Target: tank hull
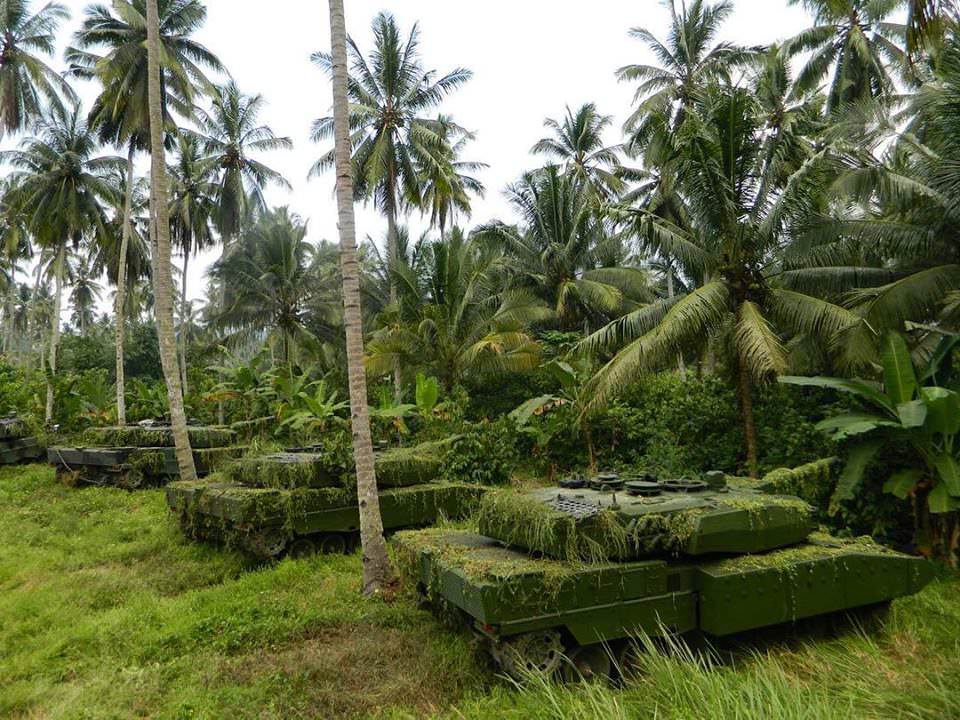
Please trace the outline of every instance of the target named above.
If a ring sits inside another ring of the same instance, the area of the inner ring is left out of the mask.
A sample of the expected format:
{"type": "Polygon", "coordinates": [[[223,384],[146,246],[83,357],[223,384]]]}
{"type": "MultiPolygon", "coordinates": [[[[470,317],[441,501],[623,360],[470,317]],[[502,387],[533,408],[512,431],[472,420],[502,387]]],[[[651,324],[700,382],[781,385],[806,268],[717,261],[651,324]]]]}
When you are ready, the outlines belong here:
{"type": "MultiPolygon", "coordinates": [[[[131,490],[165,485],[180,476],[174,447],[129,447],[95,448],[56,447],[47,450],[47,463],[55,467],[58,477],[67,484],[75,485],[108,486],[131,490]]],[[[198,475],[202,477],[212,472],[225,463],[240,456],[244,450],[241,446],[194,449],[194,460],[198,475]]]]}
{"type": "MultiPolygon", "coordinates": [[[[276,557],[299,541],[315,542],[320,550],[326,549],[328,540],[334,537],[339,543],[332,546],[339,550],[349,550],[359,531],[359,513],[355,492],[344,488],[296,489],[292,490],[255,488],[235,483],[198,481],[172,483],[166,488],[167,504],[177,516],[184,531],[190,537],[238,547],[262,558],[276,557]]],[[[380,509],[385,531],[434,525],[442,518],[461,518],[473,511],[484,489],[475,485],[448,483],[431,483],[398,488],[383,489],[380,493],[380,509]]]]}
{"type": "Polygon", "coordinates": [[[455,607],[467,617],[474,628],[496,643],[526,633],[557,630],[581,647],[633,637],[699,630],[709,635],[720,636],[881,603],[915,593],[932,580],[933,572],[927,561],[895,553],[863,541],[843,542],[815,534],[810,542],[761,554],[706,561],[670,561],[653,559],[626,563],[586,564],[532,558],[484,536],[444,531],[399,534],[395,541],[406,577],[434,604],[455,607]]]}

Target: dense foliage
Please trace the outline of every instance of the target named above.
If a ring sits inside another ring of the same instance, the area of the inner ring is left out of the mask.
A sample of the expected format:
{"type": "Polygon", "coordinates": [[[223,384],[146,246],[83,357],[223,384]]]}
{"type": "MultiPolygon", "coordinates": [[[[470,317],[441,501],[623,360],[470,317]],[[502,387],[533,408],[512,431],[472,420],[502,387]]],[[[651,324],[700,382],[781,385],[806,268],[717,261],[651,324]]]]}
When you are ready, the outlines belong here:
{"type": "MultiPolygon", "coordinates": [[[[846,428],[833,440],[824,431],[865,420],[826,420],[839,412],[863,413],[835,391],[856,376],[870,393],[891,392],[880,349],[900,337],[900,355],[922,370],[916,397],[899,398],[916,412],[926,402],[928,421],[953,402],[952,358],[960,303],[960,262],[956,246],[960,116],[960,32],[952,3],[803,1],[812,26],[769,47],[740,46],[721,40],[731,1],[669,1],[670,27],[629,30],[654,57],[615,70],[636,92],[622,129],[595,102],[568,108],[531,141],[534,161],[506,191],[514,215],[469,227],[472,201],[483,193],[482,163],[466,159],[474,133],[443,110],[450,94],[469,91],[470,69],[431,70],[422,33],[383,11],[372,22],[372,41],[349,39],[354,194],[385,215],[384,243],[368,240],[361,249],[360,282],[374,440],[393,445],[456,438],[445,473],[483,483],[506,483],[519,470],[545,475],[613,468],[684,474],[716,469],[752,475],[838,453],[847,461],[834,504],[837,517],[881,533],[907,526],[919,504],[952,528],[960,497],[951,433],[892,415],[870,431],[896,423],[927,439],[887,444],[869,455],[846,428]],[[771,381],[786,375],[840,378],[791,390],[771,381]],[[429,219],[430,229],[417,239],[404,227],[413,212],[429,219]]],[[[135,156],[149,149],[147,2],[130,0],[88,7],[66,53],[66,80],[48,69],[67,10],[55,2],[38,11],[29,0],[10,0],[0,20],[6,32],[0,103],[1,132],[19,135],[19,147],[0,154],[9,171],[0,188],[0,306],[3,360],[0,405],[59,432],[166,415],[175,403],[163,379],[156,323],[152,277],[157,277],[144,179],[136,177],[135,156]],[[99,95],[83,109],[70,83],[94,83],[99,95]],[[113,313],[97,314],[112,292],[113,313]]],[[[294,146],[259,120],[266,97],[245,95],[212,51],[194,39],[207,14],[199,0],[159,0],[163,138],[170,165],[170,236],[182,257],[175,339],[187,412],[195,421],[230,423],[248,442],[305,446],[324,436],[342,453],[350,438],[341,271],[336,246],[309,241],[306,221],[286,209],[266,207],[264,189],[290,183],[267,164],[268,154],[294,146]],[[220,245],[203,301],[191,301],[186,279],[191,257],[220,245]]],[[[330,142],[333,118],[315,120],[312,140],[330,142]]],[[[936,546],[947,557],[956,551],[960,533],[948,533],[936,546]]],[[[326,146],[310,175],[331,169],[335,153],[326,146]]],[[[329,73],[334,60],[323,50],[311,58],[329,73]]]]}

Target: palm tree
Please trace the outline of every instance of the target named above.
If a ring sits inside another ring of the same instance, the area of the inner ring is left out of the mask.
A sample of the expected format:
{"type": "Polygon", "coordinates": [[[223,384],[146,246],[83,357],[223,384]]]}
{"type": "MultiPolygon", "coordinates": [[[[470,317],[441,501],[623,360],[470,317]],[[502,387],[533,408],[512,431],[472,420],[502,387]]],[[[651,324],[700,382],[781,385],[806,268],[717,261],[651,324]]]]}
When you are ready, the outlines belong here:
{"type": "Polygon", "coordinates": [[[469,218],[471,210],[471,194],[483,198],[485,191],[484,184],[472,174],[488,167],[485,163],[460,160],[460,157],[467,144],[475,138],[474,134],[460,127],[447,116],[439,115],[436,122],[436,131],[441,141],[437,146],[426,148],[426,152],[417,155],[416,162],[422,185],[421,208],[424,212],[429,211],[431,227],[438,227],[442,237],[448,224],[455,223],[457,211],[469,218]]]}
{"type": "MultiPolygon", "coordinates": [[[[796,171],[786,172],[796,161],[787,147],[767,153],[767,141],[774,132],[765,123],[761,105],[754,93],[722,84],[704,89],[673,137],[681,193],[688,201],[691,223],[686,229],[645,211],[636,211],[641,228],[656,235],[664,250],[695,270],[704,283],[689,292],[645,306],[589,337],[580,348],[594,353],[621,346],[619,353],[590,381],[594,407],[634,379],[637,373],[660,368],[673,361],[679,352],[704,349],[708,342],[722,347],[737,379],[748,466],[753,474],[757,468],[757,451],[752,402],[753,385],[786,371],[789,358],[784,343],[789,336],[814,336],[850,365],[869,362],[873,354],[860,317],[828,301],[808,294],[781,269],[778,259],[821,206],[835,170],[827,149],[809,148],[809,154],[796,171]]],[[[819,268],[805,275],[829,275],[832,268],[819,268]]]]}
{"type": "Polygon", "coordinates": [[[955,19],[957,12],[957,7],[954,0],[907,0],[907,51],[912,54],[916,54],[935,37],[942,36],[949,22],[948,18],[951,14],[955,19]]]}
{"type": "Polygon", "coordinates": [[[180,318],[180,356],[184,393],[187,393],[186,358],[188,341],[186,332],[189,306],[187,282],[190,256],[216,245],[216,239],[213,229],[213,220],[216,210],[217,187],[215,174],[207,163],[203,162],[198,141],[191,135],[182,134],[178,137],[177,156],[171,171],[173,182],[171,202],[171,229],[173,241],[183,254],[180,318]]]}
{"type": "Polygon", "coordinates": [[[72,287],[70,302],[73,308],[71,319],[79,328],[81,336],[86,337],[88,326],[94,322],[94,310],[102,292],[102,287],[97,280],[98,274],[93,272],[88,259],[81,257],[75,267],[71,270],[69,280],[72,287]]]}
{"type": "MultiPolygon", "coordinates": [[[[417,206],[423,201],[422,177],[415,159],[429,155],[444,145],[443,122],[427,118],[426,113],[435,107],[451,92],[470,79],[470,70],[458,68],[438,78],[435,71],[424,70],[419,53],[419,28],[415,24],[405,42],[392,14],[382,12],[373,19],[374,49],[366,60],[352,37],[347,39],[353,64],[348,86],[351,113],[350,122],[354,189],[358,197],[372,200],[377,208],[386,215],[388,228],[387,258],[392,262],[397,243],[398,217],[407,203],[417,206]]],[[[334,130],[333,118],[325,117],[314,122],[312,139],[316,142],[328,139],[334,130]]],[[[310,173],[314,176],[333,166],[336,148],[318,159],[310,173]]],[[[323,51],[311,56],[314,62],[329,73],[332,69],[332,57],[323,51]]]]}
{"type": "Polygon", "coordinates": [[[487,243],[466,239],[459,228],[454,228],[446,238],[422,244],[416,268],[398,261],[394,269],[397,275],[399,321],[375,333],[368,347],[367,370],[373,373],[386,373],[397,365],[424,370],[439,379],[449,391],[469,377],[479,378],[532,369],[540,363],[539,347],[529,331],[530,326],[552,317],[551,309],[527,290],[502,289],[502,276],[508,271],[509,261],[500,250],[487,243]]]}
{"type": "Polygon", "coordinates": [[[790,54],[812,52],[797,78],[797,85],[804,90],[815,90],[827,75],[832,73],[826,109],[828,113],[866,98],[883,96],[895,92],[895,83],[889,72],[889,65],[905,71],[906,59],[904,52],[897,44],[905,39],[906,27],[886,22],[887,18],[903,5],[903,0],[790,0],[789,5],[800,4],[814,15],[815,26],[802,32],[787,42],[786,46],[790,54]]]}
{"type": "Polygon", "coordinates": [[[647,299],[646,274],[634,268],[601,266],[599,253],[612,239],[596,216],[593,192],[554,165],[545,169],[524,175],[520,181],[508,188],[508,198],[524,222],[519,228],[495,221],[480,227],[474,231],[479,238],[499,245],[510,258],[509,271],[514,286],[529,289],[554,308],[555,318],[562,328],[573,329],[610,320],[635,307],[638,301],[647,299]]]}
{"type": "MultiPolygon", "coordinates": [[[[879,335],[886,331],[903,332],[905,323],[938,323],[954,329],[960,326],[960,256],[955,239],[960,231],[960,207],[956,201],[960,180],[960,140],[960,49],[947,45],[940,56],[935,76],[917,92],[908,111],[906,128],[894,128],[893,138],[885,133],[874,141],[889,148],[882,160],[856,155],[862,162],[849,169],[834,186],[838,196],[867,209],[851,217],[825,218],[817,234],[826,239],[822,245],[815,245],[810,251],[822,265],[848,265],[837,279],[848,279],[867,271],[862,267],[850,267],[852,259],[862,266],[863,247],[869,249],[871,264],[880,267],[886,278],[869,286],[849,288],[844,300],[879,335]]],[[[853,145],[862,146],[866,141],[853,135],[853,145]]],[[[920,343],[919,352],[931,352],[928,344],[920,343]]],[[[879,104],[875,111],[887,116],[886,108],[879,104]]],[[[939,333],[931,333],[928,338],[935,345],[939,333]]]]}
{"type": "Polygon", "coordinates": [[[274,355],[287,365],[299,362],[299,347],[314,339],[307,329],[305,311],[310,296],[319,286],[310,273],[315,249],[306,239],[307,225],[285,208],[280,208],[266,213],[240,235],[229,253],[212,268],[211,276],[222,284],[233,288],[228,305],[211,319],[214,326],[231,334],[226,341],[233,344],[264,336],[274,355]]]}
{"type": "Polygon", "coordinates": [[[6,0],[0,7],[0,35],[3,39],[0,49],[0,138],[5,133],[17,133],[42,118],[44,104],[60,105],[60,94],[72,102],[77,102],[74,92],[58,73],[44,62],[42,56],[53,56],[56,40],[56,32],[62,22],[70,17],[65,5],[54,2],[47,3],[36,14],[30,14],[30,0],[6,0]]]}
{"type": "Polygon", "coordinates": [[[625,125],[628,132],[637,131],[642,121],[655,111],[666,112],[676,127],[682,122],[686,108],[695,102],[701,90],[709,83],[726,77],[731,69],[746,62],[753,52],[724,42],[713,45],[722,24],[733,13],[733,2],[722,0],[712,5],[704,0],[693,0],[688,8],[684,2],[678,14],[675,0],[663,0],[671,14],[671,26],[667,40],[659,40],[649,29],[637,27],[630,29],[630,36],[643,42],[662,65],[632,64],[617,69],[616,76],[622,82],[639,82],[634,98],[634,103],[639,103],[625,125]]]}
{"type": "Polygon", "coordinates": [[[153,280],[156,302],[156,321],[161,360],[167,387],[168,400],[180,478],[185,481],[197,480],[193,454],[187,429],[177,351],[174,320],[167,174],[163,143],[161,75],[161,62],[162,50],[157,0],[146,0],[149,116],[151,159],[151,209],[155,250],[153,268],[153,280]]]}
{"type": "Polygon", "coordinates": [[[368,595],[382,592],[391,572],[383,530],[375,472],[364,363],[363,330],[360,293],[359,270],[355,239],[353,171],[351,160],[349,85],[343,0],[329,0],[332,52],[328,57],[333,79],[333,97],[336,182],[341,246],[342,276],[353,447],[357,479],[363,562],[363,592],[368,595]]]}
{"type": "MultiPolygon", "coordinates": [[[[98,79],[102,89],[91,111],[91,122],[98,130],[102,140],[127,149],[126,189],[134,190],[134,161],[137,152],[149,150],[149,120],[146,9],[144,0],[117,0],[112,7],[93,5],[87,8],[84,22],[74,37],[75,45],[65,51],[72,75],[86,79],[98,79]],[[103,56],[94,51],[100,48],[107,50],[103,56]]],[[[199,0],[159,0],[160,33],[163,50],[162,104],[164,130],[176,127],[170,110],[189,117],[198,90],[211,87],[203,69],[223,71],[219,60],[203,46],[190,38],[204,23],[207,11],[199,0]]],[[[118,424],[126,423],[124,371],[125,309],[127,286],[127,264],[121,261],[114,276],[117,289],[114,306],[115,321],[118,424]]],[[[132,198],[128,193],[124,197],[121,243],[117,257],[126,259],[133,232],[131,217],[132,198]]]]}
{"type": "Polygon", "coordinates": [[[615,174],[619,164],[616,147],[606,146],[603,141],[603,133],[612,122],[612,116],[598,114],[595,103],[585,103],[575,113],[567,106],[565,116],[561,122],[548,117],[543,125],[552,131],[552,137],[544,137],[533,146],[532,153],[546,156],[562,165],[565,172],[570,173],[577,181],[585,184],[602,200],[609,200],[623,192],[624,182],[615,174]]]}
{"type": "Polygon", "coordinates": [[[206,164],[220,171],[217,190],[214,220],[226,246],[234,239],[241,229],[241,220],[266,208],[262,192],[271,183],[289,189],[290,185],[279,173],[254,158],[254,153],[293,148],[290,138],[276,136],[270,127],[259,124],[259,116],[265,104],[263,95],[245,96],[232,81],[212,91],[210,112],[199,110],[196,119],[200,132],[199,138],[206,164]]]}
{"type": "Polygon", "coordinates": [[[13,204],[14,194],[10,193],[10,184],[8,180],[0,181],[0,277],[6,286],[5,301],[5,329],[3,343],[4,352],[12,352],[14,344],[15,322],[15,309],[18,290],[17,276],[21,269],[21,261],[31,259],[33,251],[23,212],[13,204]]]}
{"type": "Polygon", "coordinates": [[[115,171],[122,161],[117,157],[95,156],[98,146],[96,136],[86,123],[80,107],[67,109],[60,105],[52,105],[49,117],[37,122],[37,137],[24,140],[19,149],[0,154],[0,159],[17,169],[11,177],[11,203],[23,215],[27,228],[38,243],[50,251],[55,290],[52,328],[49,349],[49,376],[47,386],[46,421],[52,421],[54,408],[54,389],[52,381],[57,371],[56,359],[60,335],[60,314],[68,248],[71,244],[76,248],[84,239],[95,239],[107,233],[107,218],[103,207],[116,197],[116,189],[109,180],[111,171],[115,171]]]}

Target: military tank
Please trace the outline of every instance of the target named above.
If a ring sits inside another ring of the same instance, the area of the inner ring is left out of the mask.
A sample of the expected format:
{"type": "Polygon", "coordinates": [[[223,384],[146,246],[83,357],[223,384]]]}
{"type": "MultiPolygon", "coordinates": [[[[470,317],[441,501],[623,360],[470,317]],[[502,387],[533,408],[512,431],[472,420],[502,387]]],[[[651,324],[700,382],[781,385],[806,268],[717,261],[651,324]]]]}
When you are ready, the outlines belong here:
{"type": "MultiPolygon", "coordinates": [[[[55,467],[59,480],[71,485],[112,486],[131,490],[165,485],[171,480],[179,477],[179,469],[176,457],[172,429],[166,426],[149,423],[135,426],[92,428],[83,433],[80,445],[71,447],[50,447],[47,452],[47,462],[55,467]]],[[[198,476],[204,476],[241,455],[244,449],[235,446],[236,434],[225,428],[195,426],[188,429],[198,476]]]]}
{"type": "MultiPolygon", "coordinates": [[[[868,539],[842,540],[815,531],[814,509],[798,497],[771,494],[739,484],[728,483],[721,472],[702,478],[665,479],[648,476],[623,479],[612,474],[541,490],[489,492],[480,504],[477,533],[441,529],[397,534],[395,541],[404,578],[444,617],[464,620],[483,640],[501,669],[518,680],[530,673],[604,675],[628,664],[636,636],[695,632],[713,638],[823,615],[876,606],[921,590],[934,576],[927,561],[890,551],[868,539]]],[[[806,466],[795,471],[801,476],[811,471],[806,466]]]]}
{"type": "Polygon", "coordinates": [[[15,415],[0,419],[0,465],[13,465],[43,458],[43,450],[35,436],[31,436],[28,426],[24,421],[15,415]]]}
{"type": "MultiPolygon", "coordinates": [[[[306,452],[286,452],[246,458],[199,482],[172,482],[166,489],[167,502],[187,537],[240,548],[263,560],[288,555],[298,557],[316,553],[351,553],[359,537],[359,514],[355,480],[351,471],[331,459],[329,454],[306,452]]],[[[432,525],[442,518],[461,518],[473,511],[484,489],[476,485],[440,481],[445,447],[439,442],[414,447],[386,450],[375,455],[381,514],[385,531],[432,525]]]]}

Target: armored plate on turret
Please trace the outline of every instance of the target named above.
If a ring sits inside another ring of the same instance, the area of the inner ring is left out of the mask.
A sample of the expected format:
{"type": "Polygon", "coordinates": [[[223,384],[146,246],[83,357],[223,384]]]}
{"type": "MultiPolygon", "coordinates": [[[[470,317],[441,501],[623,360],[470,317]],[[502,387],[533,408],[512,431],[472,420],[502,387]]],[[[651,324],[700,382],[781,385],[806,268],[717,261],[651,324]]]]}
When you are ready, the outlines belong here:
{"type": "Polygon", "coordinates": [[[795,497],[767,495],[754,490],[712,489],[703,481],[665,481],[653,486],[647,481],[625,481],[618,492],[600,490],[556,488],[523,492],[512,490],[492,492],[485,497],[479,512],[479,532],[521,550],[564,560],[628,560],[656,556],[698,556],[715,553],[755,553],[800,542],[816,527],[812,520],[813,510],[807,503],[795,497]]]}
{"type": "Polygon", "coordinates": [[[0,419],[0,465],[9,465],[41,459],[44,453],[36,437],[29,435],[29,428],[23,420],[15,416],[11,416],[0,419]]]}
{"type": "Polygon", "coordinates": [[[875,606],[919,591],[933,579],[933,569],[925,560],[893,552],[867,539],[843,541],[812,531],[811,508],[795,497],[766,495],[748,488],[724,490],[713,476],[708,483],[660,482],[657,494],[646,479],[625,482],[617,493],[580,488],[491,492],[482,500],[478,521],[481,534],[444,530],[401,532],[395,539],[401,572],[445,617],[460,616],[484,639],[501,668],[518,679],[531,671],[552,675],[564,669],[584,674],[609,672],[611,651],[625,662],[639,632],[651,635],[697,631],[713,636],[721,636],[810,617],[875,606]]]}

